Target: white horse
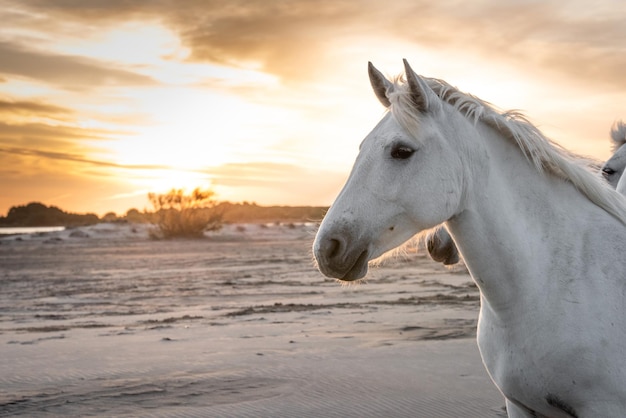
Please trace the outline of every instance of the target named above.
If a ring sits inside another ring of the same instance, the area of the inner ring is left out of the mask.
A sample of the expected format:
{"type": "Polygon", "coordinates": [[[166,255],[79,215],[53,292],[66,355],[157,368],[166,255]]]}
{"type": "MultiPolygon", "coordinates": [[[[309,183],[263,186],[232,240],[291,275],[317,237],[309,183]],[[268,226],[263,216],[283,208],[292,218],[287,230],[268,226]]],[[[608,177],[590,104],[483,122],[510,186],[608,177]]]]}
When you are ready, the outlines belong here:
{"type": "MultiPolygon", "coordinates": [[[[622,194],[626,194],[626,180],[622,181],[622,186],[618,188],[618,184],[626,166],[626,130],[626,124],[622,121],[617,121],[612,127],[610,132],[613,154],[601,167],[601,174],[613,188],[622,194]]],[[[443,225],[430,232],[426,238],[426,247],[432,259],[436,261],[441,262],[445,265],[452,265],[458,263],[459,259],[458,249],[443,225]]]]}
{"type": "Polygon", "coordinates": [[[602,174],[613,188],[616,188],[626,166],[626,139],[626,124],[622,121],[617,121],[611,129],[611,137],[613,145],[613,154],[609,160],[602,166],[602,174]]]}
{"type": "Polygon", "coordinates": [[[462,93],[442,81],[424,79],[414,73],[405,60],[406,82],[388,80],[369,63],[370,81],[379,100],[389,110],[363,142],[349,178],[319,228],[313,247],[319,270],[327,276],[350,281],[365,277],[369,262],[421,231],[445,222],[482,294],[477,339],[482,359],[493,381],[505,396],[509,417],[626,417],[626,259],[621,251],[626,245],[626,206],[625,199],[576,162],[574,156],[552,143],[516,112],[500,113],[484,102],[462,93]]]}

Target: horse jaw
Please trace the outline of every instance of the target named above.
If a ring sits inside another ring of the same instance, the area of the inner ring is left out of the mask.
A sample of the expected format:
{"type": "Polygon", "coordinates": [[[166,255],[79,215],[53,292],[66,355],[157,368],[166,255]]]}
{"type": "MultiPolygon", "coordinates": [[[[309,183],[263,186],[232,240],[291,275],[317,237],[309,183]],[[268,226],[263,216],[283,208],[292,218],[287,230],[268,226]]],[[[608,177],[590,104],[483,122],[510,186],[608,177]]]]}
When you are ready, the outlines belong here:
{"type": "Polygon", "coordinates": [[[619,182],[617,184],[616,191],[621,194],[624,195],[626,195],[626,176],[621,175],[619,182]]]}
{"type": "MultiPolygon", "coordinates": [[[[332,207],[319,228],[313,246],[313,251],[317,264],[318,269],[326,276],[344,281],[352,281],[364,278],[368,272],[368,263],[401,245],[414,236],[419,230],[403,214],[387,214],[381,223],[371,224],[364,220],[369,218],[355,214],[351,207],[341,207],[341,203],[332,207]]],[[[350,202],[352,199],[342,200],[350,202]]]]}

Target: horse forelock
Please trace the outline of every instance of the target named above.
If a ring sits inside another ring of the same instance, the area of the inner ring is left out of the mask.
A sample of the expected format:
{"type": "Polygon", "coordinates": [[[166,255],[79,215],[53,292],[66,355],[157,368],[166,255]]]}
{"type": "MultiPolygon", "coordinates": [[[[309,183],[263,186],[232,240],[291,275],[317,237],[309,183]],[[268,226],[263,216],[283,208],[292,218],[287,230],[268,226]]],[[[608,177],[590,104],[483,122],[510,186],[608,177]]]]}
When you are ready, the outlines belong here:
{"type": "MultiPolygon", "coordinates": [[[[616,193],[608,187],[599,176],[592,173],[589,168],[596,168],[601,165],[595,160],[572,153],[549,139],[518,110],[499,111],[493,105],[474,96],[462,92],[442,80],[423,77],[429,86],[442,101],[450,105],[475,125],[479,122],[486,124],[517,145],[525,156],[540,173],[546,172],[570,183],[595,204],[605,210],[626,225],[626,202],[623,196],[616,193]]],[[[416,140],[421,117],[420,112],[414,105],[408,88],[402,77],[397,77],[393,80],[394,88],[389,94],[390,110],[396,119],[416,140]]],[[[614,125],[610,135],[616,144],[616,137],[621,138],[621,144],[626,143],[626,124],[620,121],[614,125]]]]}
{"type": "Polygon", "coordinates": [[[394,89],[388,91],[387,95],[391,105],[388,110],[394,117],[397,121],[414,139],[419,140],[418,131],[421,119],[421,114],[418,112],[407,89],[405,88],[406,84],[404,77],[398,76],[392,80],[394,89]]]}
{"type": "Polygon", "coordinates": [[[613,144],[612,151],[613,153],[617,151],[620,147],[626,143],[626,125],[623,121],[619,120],[614,123],[611,129],[610,136],[613,144]]]}

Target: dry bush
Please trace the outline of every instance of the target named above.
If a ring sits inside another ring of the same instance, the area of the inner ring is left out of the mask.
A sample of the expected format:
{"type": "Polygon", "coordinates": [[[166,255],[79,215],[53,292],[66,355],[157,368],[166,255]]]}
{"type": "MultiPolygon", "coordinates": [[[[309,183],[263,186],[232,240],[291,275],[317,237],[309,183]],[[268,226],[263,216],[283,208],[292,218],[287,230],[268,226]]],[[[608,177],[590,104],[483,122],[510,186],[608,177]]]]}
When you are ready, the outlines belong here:
{"type": "Polygon", "coordinates": [[[203,237],[204,231],[219,230],[223,223],[223,213],[217,206],[217,202],[213,199],[214,191],[197,188],[189,194],[185,194],[184,189],[173,189],[165,194],[148,193],[148,197],[154,208],[155,222],[159,230],[159,234],[151,234],[155,238],[172,238],[176,237],[195,238],[203,237]]]}

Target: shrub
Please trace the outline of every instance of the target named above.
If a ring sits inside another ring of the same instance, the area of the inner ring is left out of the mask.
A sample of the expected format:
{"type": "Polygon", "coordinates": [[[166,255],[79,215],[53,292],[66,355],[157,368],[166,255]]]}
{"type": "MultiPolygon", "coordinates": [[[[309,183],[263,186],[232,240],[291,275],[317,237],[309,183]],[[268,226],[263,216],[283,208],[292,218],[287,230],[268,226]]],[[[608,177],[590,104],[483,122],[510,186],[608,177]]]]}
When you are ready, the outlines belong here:
{"type": "Polygon", "coordinates": [[[213,198],[214,192],[210,190],[204,190],[197,188],[190,194],[185,194],[183,189],[173,189],[165,194],[148,193],[148,197],[155,210],[154,219],[160,234],[153,237],[171,238],[178,237],[198,238],[203,236],[204,231],[221,229],[223,214],[217,207],[217,203],[213,198]]]}
{"type": "Polygon", "coordinates": [[[127,211],[123,219],[131,223],[142,223],[151,222],[153,214],[148,212],[144,210],[143,213],[136,209],[132,208],[127,211]]]}

